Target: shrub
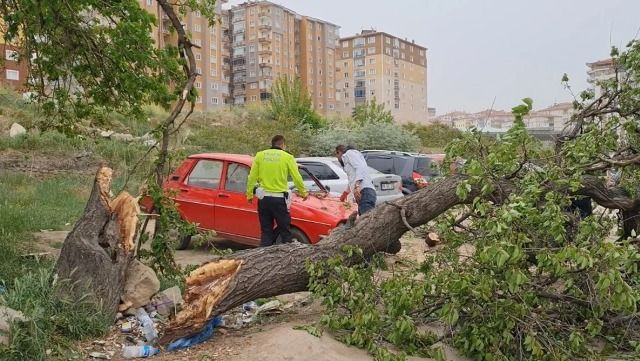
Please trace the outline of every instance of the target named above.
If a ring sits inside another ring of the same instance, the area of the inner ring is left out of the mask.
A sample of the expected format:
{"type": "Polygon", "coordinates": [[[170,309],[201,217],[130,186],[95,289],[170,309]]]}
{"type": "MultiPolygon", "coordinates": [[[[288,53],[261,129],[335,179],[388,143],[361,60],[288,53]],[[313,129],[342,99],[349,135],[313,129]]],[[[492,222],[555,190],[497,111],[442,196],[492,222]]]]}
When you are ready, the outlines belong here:
{"type": "Polygon", "coordinates": [[[312,139],[306,153],[310,156],[322,156],[333,155],[336,144],[349,144],[361,149],[386,149],[402,151],[416,151],[419,147],[419,140],[415,135],[394,124],[386,123],[368,123],[362,126],[354,128],[336,127],[316,134],[312,139]]]}

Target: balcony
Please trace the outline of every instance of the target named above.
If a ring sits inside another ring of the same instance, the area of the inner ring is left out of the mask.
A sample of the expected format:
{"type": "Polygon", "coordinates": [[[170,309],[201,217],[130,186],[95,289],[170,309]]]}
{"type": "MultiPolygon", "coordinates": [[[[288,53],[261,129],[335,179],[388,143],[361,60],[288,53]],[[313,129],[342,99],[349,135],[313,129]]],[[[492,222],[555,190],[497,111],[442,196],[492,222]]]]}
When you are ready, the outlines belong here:
{"type": "MultiPolygon", "coordinates": [[[[234,76],[233,79],[233,84],[244,84],[246,81],[246,77],[238,77],[234,76]]],[[[236,88],[237,87],[234,87],[234,92],[236,88]]]]}
{"type": "Polygon", "coordinates": [[[258,65],[259,65],[259,67],[263,68],[267,68],[271,69],[272,68],[272,64],[265,61],[260,61],[258,65]]]}
{"type": "Polygon", "coordinates": [[[259,55],[270,55],[272,54],[272,50],[267,48],[262,48],[264,49],[259,49],[258,52],[259,55]]]}
{"type": "Polygon", "coordinates": [[[271,31],[272,27],[271,24],[266,23],[264,24],[259,24],[258,27],[259,30],[266,30],[271,31]]]}
{"type": "Polygon", "coordinates": [[[244,52],[242,53],[234,53],[233,56],[234,59],[238,59],[243,58],[245,57],[245,53],[244,52]]]}
{"type": "Polygon", "coordinates": [[[246,93],[246,91],[244,87],[234,87],[233,91],[233,95],[235,96],[239,96],[247,94],[246,93]]]}
{"type": "Polygon", "coordinates": [[[258,37],[258,41],[261,43],[270,43],[271,41],[271,36],[267,35],[259,35],[258,37]]]}

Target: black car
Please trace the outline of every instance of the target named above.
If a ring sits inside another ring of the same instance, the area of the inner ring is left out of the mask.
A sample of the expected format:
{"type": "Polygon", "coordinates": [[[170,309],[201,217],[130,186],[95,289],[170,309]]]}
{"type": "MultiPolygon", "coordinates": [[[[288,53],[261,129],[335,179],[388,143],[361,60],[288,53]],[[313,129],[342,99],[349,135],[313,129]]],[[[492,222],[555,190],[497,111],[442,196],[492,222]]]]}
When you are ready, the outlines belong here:
{"type": "Polygon", "coordinates": [[[430,180],[440,175],[440,172],[435,162],[430,158],[423,154],[383,150],[364,150],[362,153],[368,165],[373,168],[385,174],[395,174],[401,176],[402,180],[403,193],[408,194],[414,192],[427,185],[430,180]]]}

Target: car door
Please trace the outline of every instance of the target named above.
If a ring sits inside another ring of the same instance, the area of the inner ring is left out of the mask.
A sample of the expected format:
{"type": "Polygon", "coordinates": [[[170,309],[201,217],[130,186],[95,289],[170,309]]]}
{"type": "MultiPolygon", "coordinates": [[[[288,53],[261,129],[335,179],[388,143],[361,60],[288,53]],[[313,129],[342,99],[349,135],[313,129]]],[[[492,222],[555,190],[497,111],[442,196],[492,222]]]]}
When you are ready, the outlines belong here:
{"type": "MultiPolygon", "coordinates": [[[[312,175],[313,174],[324,185],[329,187],[331,192],[338,192],[340,193],[345,190],[348,183],[346,176],[342,180],[335,171],[328,165],[321,162],[305,161],[299,163],[306,167],[312,175]]],[[[318,191],[317,187],[313,181],[305,181],[305,185],[312,191],[318,191]]]]}
{"type": "Polygon", "coordinates": [[[257,201],[250,204],[247,201],[246,194],[247,180],[250,169],[247,165],[234,162],[226,162],[224,181],[218,195],[215,208],[215,229],[224,236],[228,236],[244,243],[253,244],[257,245],[260,237],[260,228],[257,211],[257,201]]]}
{"type": "Polygon", "coordinates": [[[181,213],[184,219],[192,223],[196,223],[200,229],[214,230],[214,206],[218,195],[223,167],[223,162],[218,160],[199,159],[195,164],[188,175],[178,188],[178,193],[175,198],[181,213]]]}

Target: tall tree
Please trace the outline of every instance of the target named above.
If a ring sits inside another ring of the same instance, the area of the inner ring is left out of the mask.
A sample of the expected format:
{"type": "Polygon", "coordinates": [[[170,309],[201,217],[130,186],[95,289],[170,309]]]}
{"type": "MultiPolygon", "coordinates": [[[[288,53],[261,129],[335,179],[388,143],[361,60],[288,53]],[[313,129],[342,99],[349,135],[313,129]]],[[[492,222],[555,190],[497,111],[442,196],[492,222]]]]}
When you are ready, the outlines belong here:
{"type": "Polygon", "coordinates": [[[272,92],[269,104],[269,110],[273,118],[278,120],[287,121],[293,120],[299,124],[308,126],[315,129],[320,128],[324,125],[323,120],[314,110],[311,98],[302,84],[300,78],[296,78],[291,81],[284,75],[276,80],[272,87],[272,92]]]}
{"type": "Polygon", "coordinates": [[[376,103],[376,99],[374,97],[372,100],[366,101],[362,104],[356,106],[352,113],[352,117],[358,124],[363,125],[369,123],[392,123],[394,119],[390,111],[385,109],[383,103],[376,103]]]}

